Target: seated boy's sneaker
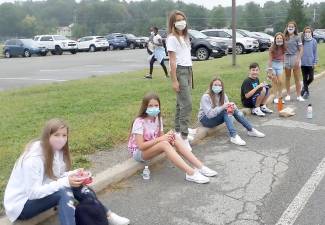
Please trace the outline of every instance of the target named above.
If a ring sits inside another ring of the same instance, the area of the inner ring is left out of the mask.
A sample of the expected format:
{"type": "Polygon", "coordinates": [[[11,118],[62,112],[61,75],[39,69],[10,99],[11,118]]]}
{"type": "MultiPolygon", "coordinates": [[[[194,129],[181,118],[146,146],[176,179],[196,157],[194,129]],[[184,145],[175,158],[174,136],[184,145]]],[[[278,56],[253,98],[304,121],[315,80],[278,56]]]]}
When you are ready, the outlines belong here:
{"type": "Polygon", "coordinates": [[[207,177],[213,177],[219,174],[215,171],[205,166],[202,166],[202,168],[197,170],[203,175],[207,177]]]}
{"type": "Polygon", "coordinates": [[[252,113],[253,115],[262,116],[262,117],[265,116],[265,113],[261,111],[260,107],[255,107],[257,108],[252,109],[252,113]]]}
{"type": "Polygon", "coordinates": [[[243,141],[239,135],[234,136],[236,137],[231,137],[230,140],[231,142],[237,145],[243,146],[247,144],[246,143],[244,140],[243,141]]]}
{"type": "Polygon", "coordinates": [[[186,174],[186,180],[189,181],[194,182],[200,184],[209,183],[210,181],[211,180],[207,177],[203,175],[197,170],[196,169],[193,175],[190,175],[186,174]]]}
{"type": "Polygon", "coordinates": [[[247,132],[248,136],[256,137],[260,137],[261,138],[265,137],[265,134],[261,133],[263,132],[260,132],[254,128],[252,128],[252,131],[249,131],[247,132]]]}
{"type": "Polygon", "coordinates": [[[128,225],[130,224],[130,220],[124,217],[122,217],[112,212],[111,212],[109,217],[107,217],[108,221],[110,225],[128,225]]]}
{"type": "Polygon", "coordinates": [[[288,95],[285,97],[285,101],[290,101],[291,99],[290,95],[288,95]]]}
{"type": "Polygon", "coordinates": [[[304,102],[305,100],[302,96],[298,96],[297,99],[297,101],[304,102]]]}
{"type": "Polygon", "coordinates": [[[270,109],[266,107],[268,106],[264,105],[260,107],[260,108],[263,113],[272,113],[274,112],[270,109]]]}

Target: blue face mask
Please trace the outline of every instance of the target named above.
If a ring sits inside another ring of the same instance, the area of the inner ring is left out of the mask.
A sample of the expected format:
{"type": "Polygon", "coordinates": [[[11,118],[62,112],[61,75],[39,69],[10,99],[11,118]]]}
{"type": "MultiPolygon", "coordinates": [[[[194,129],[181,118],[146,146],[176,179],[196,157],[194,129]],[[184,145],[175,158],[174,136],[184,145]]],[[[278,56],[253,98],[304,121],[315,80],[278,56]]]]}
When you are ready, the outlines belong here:
{"type": "Polygon", "coordinates": [[[148,107],[146,111],[146,113],[150,116],[154,117],[159,116],[157,115],[161,112],[160,111],[159,107],[148,107]]]}
{"type": "Polygon", "coordinates": [[[217,85],[213,85],[212,87],[212,91],[216,94],[218,94],[222,91],[222,87],[217,85]]]}

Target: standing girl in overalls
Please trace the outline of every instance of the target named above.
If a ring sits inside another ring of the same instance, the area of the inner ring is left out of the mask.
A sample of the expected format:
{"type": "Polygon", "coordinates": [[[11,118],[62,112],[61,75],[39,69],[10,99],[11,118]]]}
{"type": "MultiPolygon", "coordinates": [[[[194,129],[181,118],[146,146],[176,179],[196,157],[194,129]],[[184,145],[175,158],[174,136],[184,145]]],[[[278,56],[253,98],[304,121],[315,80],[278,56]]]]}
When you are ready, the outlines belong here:
{"type": "Polygon", "coordinates": [[[191,45],[189,36],[188,31],[188,27],[185,14],[180,11],[173,11],[169,17],[168,27],[167,48],[168,54],[169,54],[172,84],[173,89],[176,93],[177,98],[176,105],[175,126],[175,130],[183,139],[189,147],[190,150],[191,148],[187,137],[189,133],[188,129],[191,121],[192,103],[191,90],[193,82],[192,71],[191,49],[191,45]]]}

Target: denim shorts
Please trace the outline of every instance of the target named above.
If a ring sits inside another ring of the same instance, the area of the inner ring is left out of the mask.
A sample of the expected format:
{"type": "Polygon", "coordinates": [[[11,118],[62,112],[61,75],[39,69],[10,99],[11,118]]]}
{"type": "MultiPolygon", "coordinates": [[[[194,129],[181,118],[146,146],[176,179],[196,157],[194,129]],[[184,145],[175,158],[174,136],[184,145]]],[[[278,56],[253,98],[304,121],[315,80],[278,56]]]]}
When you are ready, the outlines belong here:
{"type": "Polygon", "coordinates": [[[147,161],[143,159],[142,155],[142,151],[138,149],[134,151],[133,154],[132,158],[138,162],[142,162],[142,163],[147,161]]]}
{"type": "Polygon", "coordinates": [[[274,60],[272,62],[272,66],[273,74],[277,76],[281,76],[283,73],[284,68],[283,70],[284,65],[282,61],[278,61],[274,60]]]}

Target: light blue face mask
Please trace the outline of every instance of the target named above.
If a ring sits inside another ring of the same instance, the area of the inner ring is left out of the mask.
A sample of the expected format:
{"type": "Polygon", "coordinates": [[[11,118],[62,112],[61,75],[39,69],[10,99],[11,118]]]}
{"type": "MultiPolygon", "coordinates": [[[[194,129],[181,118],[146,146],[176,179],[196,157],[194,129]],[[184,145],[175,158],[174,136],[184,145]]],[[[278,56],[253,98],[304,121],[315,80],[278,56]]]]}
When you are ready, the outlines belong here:
{"type": "Polygon", "coordinates": [[[218,85],[213,85],[212,87],[212,91],[216,94],[218,94],[222,91],[222,87],[218,85]]]}
{"type": "Polygon", "coordinates": [[[159,116],[157,115],[161,112],[160,111],[159,107],[148,107],[146,111],[146,113],[150,116],[154,117],[159,116]]]}

